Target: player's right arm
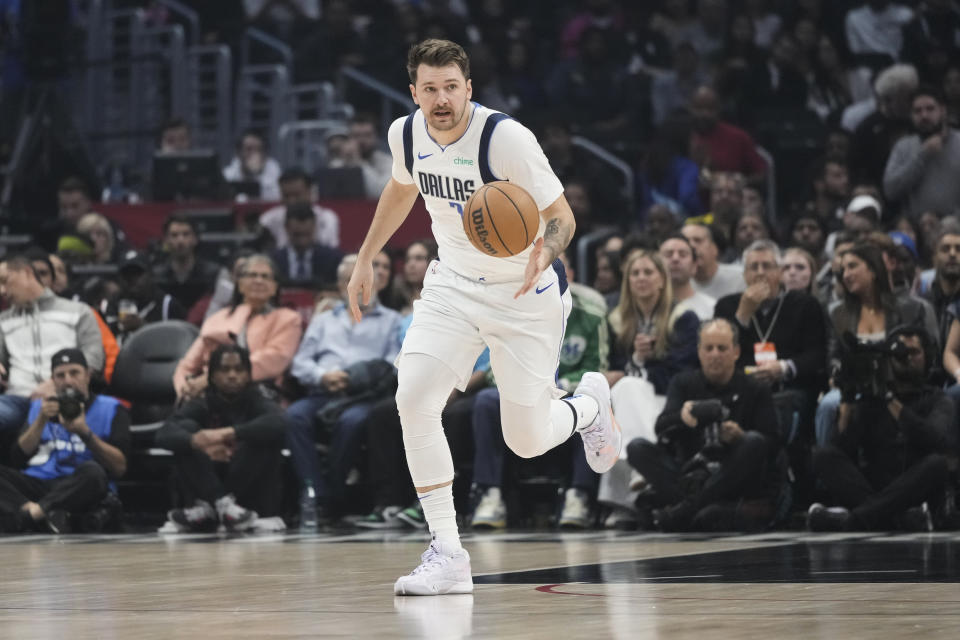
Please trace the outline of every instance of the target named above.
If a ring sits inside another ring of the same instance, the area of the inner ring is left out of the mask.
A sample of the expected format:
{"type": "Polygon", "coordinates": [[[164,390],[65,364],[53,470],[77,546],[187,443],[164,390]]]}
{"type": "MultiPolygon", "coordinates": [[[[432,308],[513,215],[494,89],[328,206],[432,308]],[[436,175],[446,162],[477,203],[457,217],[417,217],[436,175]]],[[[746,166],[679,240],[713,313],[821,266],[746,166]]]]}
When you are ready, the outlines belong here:
{"type": "Polygon", "coordinates": [[[415,183],[403,184],[391,177],[381,195],[374,217],[365,239],[358,253],[358,260],[348,285],[347,289],[351,314],[358,323],[362,317],[358,302],[361,295],[363,304],[368,304],[374,291],[374,276],[372,264],[373,259],[381,250],[407,217],[419,193],[415,183]]]}

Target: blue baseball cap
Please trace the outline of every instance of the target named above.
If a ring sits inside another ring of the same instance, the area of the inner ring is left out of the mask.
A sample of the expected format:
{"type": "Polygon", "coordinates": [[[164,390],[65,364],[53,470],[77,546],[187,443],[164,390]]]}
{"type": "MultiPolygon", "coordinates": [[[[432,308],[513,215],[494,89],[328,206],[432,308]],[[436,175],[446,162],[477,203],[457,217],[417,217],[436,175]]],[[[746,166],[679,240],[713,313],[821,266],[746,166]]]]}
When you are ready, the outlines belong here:
{"type": "Polygon", "coordinates": [[[909,251],[915,260],[919,260],[919,256],[913,239],[908,235],[900,231],[892,231],[888,234],[893,241],[895,245],[906,247],[909,251]]]}

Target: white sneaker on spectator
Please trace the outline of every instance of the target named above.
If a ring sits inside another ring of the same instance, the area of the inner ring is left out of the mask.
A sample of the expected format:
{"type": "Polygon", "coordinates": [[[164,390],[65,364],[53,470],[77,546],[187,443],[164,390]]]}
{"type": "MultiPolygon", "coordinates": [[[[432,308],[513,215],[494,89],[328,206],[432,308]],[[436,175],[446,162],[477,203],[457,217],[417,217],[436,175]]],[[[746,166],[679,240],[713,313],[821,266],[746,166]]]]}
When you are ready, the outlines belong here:
{"type": "Polygon", "coordinates": [[[237,504],[232,494],[228,494],[215,501],[216,510],[221,522],[227,530],[232,532],[245,531],[253,528],[259,515],[254,511],[243,507],[237,504]]]}
{"type": "Polygon", "coordinates": [[[430,546],[421,556],[421,564],[409,574],[398,579],[395,584],[395,595],[425,595],[464,594],[473,592],[472,576],[469,555],[465,549],[461,549],[450,555],[443,553],[438,542],[432,539],[430,546]]]}
{"type": "Polygon", "coordinates": [[[588,425],[576,428],[582,439],[588,464],[596,473],[605,473],[615,464],[620,454],[622,443],[622,433],[613,414],[611,403],[610,387],[604,375],[596,372],[589,372],[584,374],[576,390],[576,394],[589,396],[597,402],[599,409],[597,417],[588,425]]]}
{"type": "Polygon", "coordinates": [[[473,528],[502,529],[506,527],[506,506],[502,498],[500,489],[497,487],[489,487],[484,492],[474,512],[471,524],[473,528]]]}
{"type": "Polygon", "coordinates": [[[566,490],[563,509],[560,516],[559,525],[562,528],[577,529],[585,529],[589,527],[590,505],[588,497],[586,493],[578,489],[570,488],[566,490]]]}

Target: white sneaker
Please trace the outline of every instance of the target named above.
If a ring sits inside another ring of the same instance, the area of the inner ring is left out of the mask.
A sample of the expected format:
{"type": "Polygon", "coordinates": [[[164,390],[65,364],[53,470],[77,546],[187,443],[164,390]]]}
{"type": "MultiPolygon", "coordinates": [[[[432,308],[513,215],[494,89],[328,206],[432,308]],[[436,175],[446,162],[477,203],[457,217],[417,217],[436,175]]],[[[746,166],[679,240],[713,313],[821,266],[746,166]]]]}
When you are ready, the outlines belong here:
{"type": "Polygon", "coordinates": [[[250,530],[254,528],[258,516],[257,512],[243,507],[237,504],[232,494],[227,494],[216,501],[215,505],[217,513],[221,522],[228,531],[235,532],[250,530]]]}
{"type": "Polygon", "coordinates": [[[576,394],[586,395],[594,399],[599,407],[598,415],[588,426],[576,428],[582,439],[588,464],[596,473],[604,473],[612,468],[619,457],[622,444],[622,432],[613,415],[609,385],[604,375],[596,372],[589,372],[584,374],[576,390],[576,394]]]}
{"type": "Polygon", "coordinates": [[[499,487],[489,487],[483,494],[474,512],[471,522],[473,528],[503,529],[506,525],[506,506],[504,502],[499,487]]]}
{"type": "Polygon", "coordinates": [[[570,488],[566,490],[563,509],[560,517],[559,524],[560,528],[581,529],[586,529],[589,525],[590,504],[586,493],[577,489],[570,488]]]}
{"type": "Polygon", "coordinates": [[[469,553],[463,548],[452,555],[446,555],[440,551],[437,541],[433,540],[428,548],[421,556],[421,564],[408,575],[400,577],[395,584],[394,595],[424,595],[465,594],[473,592],[473,587],[469,553]]]}

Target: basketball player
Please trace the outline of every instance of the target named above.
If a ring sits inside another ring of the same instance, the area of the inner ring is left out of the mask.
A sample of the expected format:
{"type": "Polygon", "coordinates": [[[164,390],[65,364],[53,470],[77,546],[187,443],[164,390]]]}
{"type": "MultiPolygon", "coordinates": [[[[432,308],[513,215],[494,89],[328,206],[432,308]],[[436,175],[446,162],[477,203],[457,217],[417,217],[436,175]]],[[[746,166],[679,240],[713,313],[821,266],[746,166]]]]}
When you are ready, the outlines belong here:
{"type": "Polygon", "coordinates": [[[556,260],[572,237],[576,223],[561,186],[533,134],[514,119],[472,102],[469,61],[462,47],[450,41],[430,39],[410,47],[407,64],[411,93],[419,110],[394,122],[387,137],[393,157],[392,177],[383,191],[348,288],[352,315],[360,321],[358,301],[367,304],[374,292],[373,259],[404,220],[419,194],[424,198],[439,247],[439,260],[430,263],[398,360],[399,384],[396,396],[408,465],[433,539],[418,568],[394,584],[397,595],[432,595],[473,592],[469,555],[460,545],[452,492],[454,473],[451,455],[441,423],[441,412],[454,387],[463,389],[478,356],[487,344],[501,396],[502,427],[506,444],[521,457],[539,456],[579,431],[592,469],[605,473],[619,457],[621,435],[611,413],[609,386],[601,373],[586,373],[575,395],[563,399],[554,382],[571,299],[562,265],[556,260]],[[520,254],[502,259],[485,255],[469,242],[462,226],[463,205],[480,185],[497,180],[511,180],[530,193],[542,215],[535,243],[520,254]]]}

